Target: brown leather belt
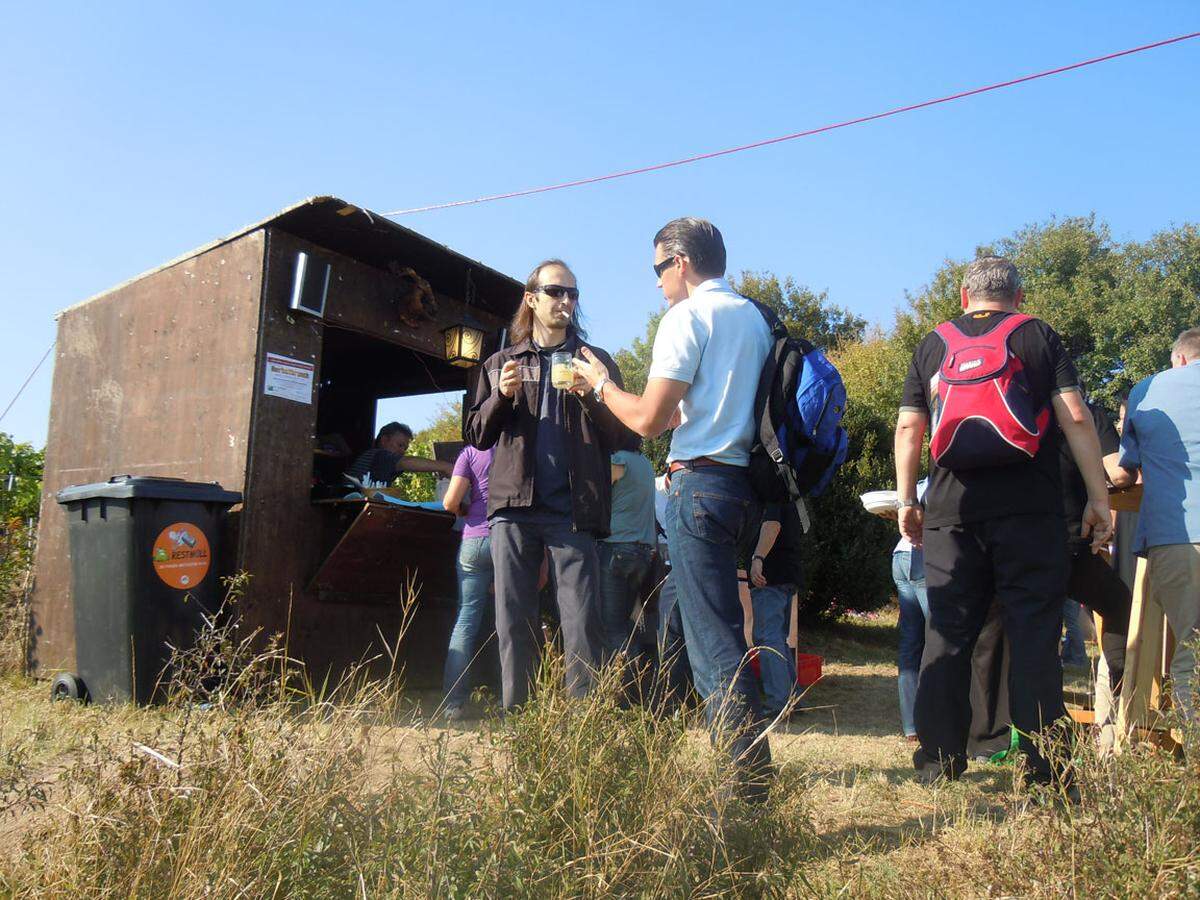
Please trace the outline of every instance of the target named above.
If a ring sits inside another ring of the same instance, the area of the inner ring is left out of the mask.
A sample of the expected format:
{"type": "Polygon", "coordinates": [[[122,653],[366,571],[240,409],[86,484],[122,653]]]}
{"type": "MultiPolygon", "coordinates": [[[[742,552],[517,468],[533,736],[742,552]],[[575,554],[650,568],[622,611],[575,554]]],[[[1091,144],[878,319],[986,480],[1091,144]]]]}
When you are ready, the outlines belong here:
{"type": "Polygon", "coordinates": [[[700,457],[690,460],[677,460],[670,463],[668,469],[668,476],[672,475],[678,471],[685,469],[691,469],[720,466],[721,467],[737,467],[732,464],[721,462],[705,457],[700,457]]]}

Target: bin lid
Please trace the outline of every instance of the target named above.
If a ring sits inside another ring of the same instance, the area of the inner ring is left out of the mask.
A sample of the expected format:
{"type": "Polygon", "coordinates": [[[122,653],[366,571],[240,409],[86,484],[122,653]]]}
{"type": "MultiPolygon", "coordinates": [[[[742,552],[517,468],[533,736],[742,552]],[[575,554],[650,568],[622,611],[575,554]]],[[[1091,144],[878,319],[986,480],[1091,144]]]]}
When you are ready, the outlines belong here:
{"type": "Polygon", "coordinates": [[[194,482],[168,477],[117,475],[104,482],[69,486],[58,491],[56,495],[57,502],[64,504],[95,498],[127,499],[138,498],[220,503],[231,505],[242,502],[242,495],[238,492],[226,491],[218,483],[194,482]]]}

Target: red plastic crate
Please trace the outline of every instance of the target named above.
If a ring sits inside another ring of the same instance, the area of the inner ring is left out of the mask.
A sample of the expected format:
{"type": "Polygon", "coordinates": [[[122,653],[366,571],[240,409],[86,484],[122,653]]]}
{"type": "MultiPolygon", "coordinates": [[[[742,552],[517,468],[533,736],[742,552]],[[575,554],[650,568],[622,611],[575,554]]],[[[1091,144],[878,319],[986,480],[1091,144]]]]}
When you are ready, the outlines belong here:
{"type": "Polygon", "coordinates": [[[797,682],[801,687],[807,687],[816,683],[822,676],[823,656],[798,652],[796,656],[797,682]]]}

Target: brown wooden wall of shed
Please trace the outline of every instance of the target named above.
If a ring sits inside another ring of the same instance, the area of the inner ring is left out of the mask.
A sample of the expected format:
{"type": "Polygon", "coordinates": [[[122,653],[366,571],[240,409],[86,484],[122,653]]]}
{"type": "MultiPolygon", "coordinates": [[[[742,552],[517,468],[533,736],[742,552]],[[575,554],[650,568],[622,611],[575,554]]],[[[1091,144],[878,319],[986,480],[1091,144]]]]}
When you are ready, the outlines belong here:
{"type": "MultiPolygon", "coordinates": [[[[401,604],[321,602],[306,588],[337,536],[331,532],[332,510],[311,503],[312,451],[317,416],[316,395],[311,405],[263,394],[263,361],[268,351],[316,364],[315,382],[320,383],[323,323],[288,310],[296,251],[304,250],[334,265],[324,321],[396,344],[396,364],[426,378],[412,350],[435,357],[443,352],[441,329],[461,318],[463,305],[458,300],[439,296],[438,318],[414,327],[398,320],[394,298],[394,278],[385,271],[330,252],[277,229],[270,229],[267,250],[267,273],[260,329],[259,369],[256,376],[247,489],[240,531],[239,561],[252,578],[242,609],[248,624],[269,634],[288,630],[288,650],[317,674],[383,652],[382,640],[394,645],[402,621],[401,604]]],[[[436,635],[437,647],[425,646],[417,657],[410,655],[409,674],[422,681],[437,669],[445,649],[444,639],[454,608],[453,590],[423,591],[412,647],[436,635]]],[[[455,538],[447,542],[446,553],[407,557],[404,547],[398,547],[396,565],[415,569],[421,583],[420,569],[437,568],[427,582],[453,585],[455,538]]],[[[502,319],[475,311],[482,325],[499,330],[502,319]]]]}
{"type": "Polygon", "coordinates": [[[55,500],[55,492],[68,485],[103,481],[116,474],[172,476],[199,481],[216,481],[227,489],[243,491],[258,332],[265,235],[260,229],[65,312],[59,320],[32,609],[30,670],[43,677],[74,665],[74,628],[70,592],[70,565],[65,513],[55,500]]]}

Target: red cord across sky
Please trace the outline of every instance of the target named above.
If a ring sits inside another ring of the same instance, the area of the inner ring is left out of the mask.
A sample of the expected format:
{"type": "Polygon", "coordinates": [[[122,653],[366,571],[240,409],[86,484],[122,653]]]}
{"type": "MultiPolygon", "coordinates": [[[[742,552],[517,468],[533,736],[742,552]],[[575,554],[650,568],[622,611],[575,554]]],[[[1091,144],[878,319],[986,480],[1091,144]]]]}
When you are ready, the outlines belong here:
{"type": "Polygon", "coordinates": [[[889,117],[1067,72],[1081,68],[1200,37],[1200,32],[1194,32],[1009,80],[865,116],[726,149],[696,155],[672,161],[556,184],[470,199],[386,212],[385,216],[399,216],[497,201],[587,185],[676,167],[801,138],[889,117]]]}

